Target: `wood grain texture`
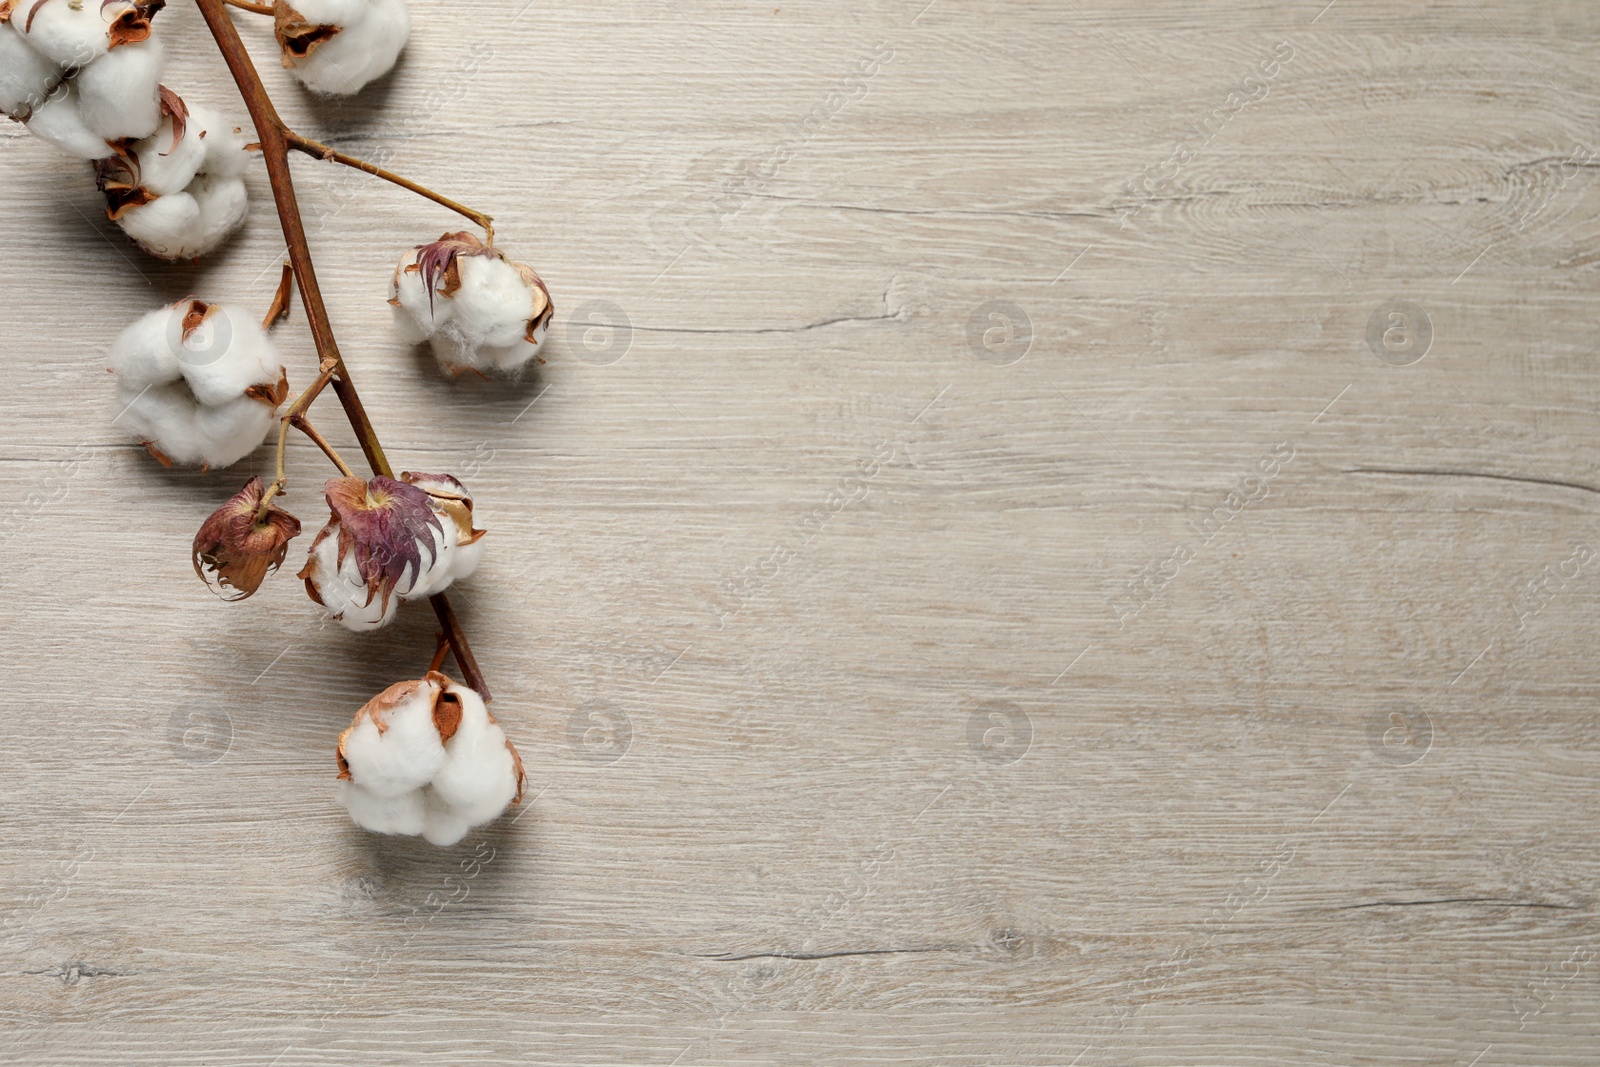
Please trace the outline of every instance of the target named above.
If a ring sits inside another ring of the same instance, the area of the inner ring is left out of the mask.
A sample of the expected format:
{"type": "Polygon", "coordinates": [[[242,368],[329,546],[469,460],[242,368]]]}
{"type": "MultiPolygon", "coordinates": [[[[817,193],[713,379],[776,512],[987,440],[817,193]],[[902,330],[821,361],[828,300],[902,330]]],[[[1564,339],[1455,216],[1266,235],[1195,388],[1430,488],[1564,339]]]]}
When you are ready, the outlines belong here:
{"type": "MultiPolygon", "coordinates": [[[[1584,2],[1001,2],[479,4],[414,0],[415,35],[396,74],[353,101],[312,100],[277,73],[261,21],[237,15],[286,117],[310,134],[493,212],[503,246],[542,271],[558,302],[548,364],[516,387],[448,381],[390,331],[384,284],[400,251],[457,224],[441,210],[340,168],[294,163],[340,343],[396,466],[462,473],[474,488],[493,546],[457,603],[531,777],[531,804],[448,851],[356,831],[333,802],[333,740],[359,703],[427,662],[434,625],[420,609],[373,638],[325,625],[288,574],[245,605],[219,603],[193,579],[186,546],[202,518],[270,455],[210,475],[161,471],[112,428],[106,345],[138,313],[187,294],[267,304],[282,249],[259,174],[248,232],[199,267],[149,261],[104,220],[88,174],[14,127],[0,130],[6,389],[0,396],[0,587],[15,708],[0,783],[0,1059],[33,1065],[968,1064],[1596,1064],[1600,1023],[1597,685],[1600,248],[1600,8],[1584,2]],[[1423,359],[1395,367],[1367,344],[1369,323],[1395,300],[1422,307],[1433,335],[1423,359]]],[[[194,9],[180,3],[161,16],[180,92],[243,115],[194,9]]],[[[295,442],[287,507],[318,521],[318,456],[295,442]]],[[[315,366],[298,311],[280,331],[297,381],[315,366]]]]}

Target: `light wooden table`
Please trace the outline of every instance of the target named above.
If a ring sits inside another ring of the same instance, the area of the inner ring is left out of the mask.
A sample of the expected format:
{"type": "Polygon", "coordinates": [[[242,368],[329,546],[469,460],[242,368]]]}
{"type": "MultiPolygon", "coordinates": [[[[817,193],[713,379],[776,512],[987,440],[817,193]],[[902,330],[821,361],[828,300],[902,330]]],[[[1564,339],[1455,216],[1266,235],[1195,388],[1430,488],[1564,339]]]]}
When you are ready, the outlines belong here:
{"type": "MultiPolygon", "coordinates": [[[[495,213],[504,246],[541,269],[559,302],[548,367],[516,387],[445,381],[389,329],[385,277],[401,249],[459,226],[436,208],[337,168],[296,162],[325,289],[357,382],[398,465],[466,476],[492,531],[488,560],[457,598],[532,783],[526,807],[448,851],[356,831],[333,802],[333,738],[368,695],[422,668],[434,633],[425,609],[374,638],[325,627],[287,568],[253,602],[220,604],[192,576],[186,546],[202,518],[270,456],[207,475],[162,472],[112,428],[106,345],[134,315],[188,293],[265,305],[282,247],[259,174],[248,233],[201,267],[158,265],[103,221],[89,176],[12,126],[1,131],[4,388],[0,483],[8,702],[0,863],[0,1061],[34,1065],[966,1064],[1567,1065],[1600,1063],[1597,684],[1600,199],[1600,7],[1580,1],[901,2],[454,5],[423,0],[398,74],[350,103],[309,100],[276,71],[265,27],[237,16],[293,123],[495,213]]],[[[192,7],[162,14],[180,92],[244,115],[192,7]]],[[[313,528],[322,516],[315,454],[295,443],[289,504],[313,528]]],[[[281,331],[299,381],[314,365],[299,312],[281,331]]]]}

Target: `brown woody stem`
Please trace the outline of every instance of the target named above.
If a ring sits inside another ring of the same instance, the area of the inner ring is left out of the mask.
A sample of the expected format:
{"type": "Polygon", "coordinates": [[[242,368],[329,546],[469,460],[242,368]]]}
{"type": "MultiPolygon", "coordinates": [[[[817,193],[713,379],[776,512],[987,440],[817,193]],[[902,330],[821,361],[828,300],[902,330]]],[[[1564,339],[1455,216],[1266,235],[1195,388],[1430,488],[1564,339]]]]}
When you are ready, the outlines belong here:
{"type": "MultiPolygon", "coordinates": [[[[292,267],[316,351],[373,473],[391,478],[394,474],[344,364],[318,284],[302,217],[298,207],[288,155],[293,141],[311,144],[292,134],[277,112],[226,9],[227,0],[196,0],[198,7],[234,79],[256,129],[292,267]]],[[[492,698],[447,596],[441,592],[430,598],[467,685],[478,692],[486,702],[492,698]]]]}
{"type": "Polygon", "coordinates": [[[223,0],[226,4],[252,13],[273,16],[275,12],[272,5],[253,3],[248,0],[223,0]]]}
{"type": "Polygon", "coordinates": [[[341,164],[358,170],[408,190],[464,216],[484,229],[486,233],[486,244],[492,247],[494,242],[493,217],[461,204],[399,175],[290,131],[286,133],[289,147],[316,158],[341,164]]]}

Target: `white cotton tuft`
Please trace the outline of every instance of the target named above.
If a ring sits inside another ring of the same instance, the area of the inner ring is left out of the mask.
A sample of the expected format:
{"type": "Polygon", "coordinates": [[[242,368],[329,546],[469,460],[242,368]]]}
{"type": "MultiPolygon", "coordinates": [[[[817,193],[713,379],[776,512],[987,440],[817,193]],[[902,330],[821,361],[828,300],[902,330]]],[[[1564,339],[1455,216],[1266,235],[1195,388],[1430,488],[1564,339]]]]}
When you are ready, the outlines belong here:
{"type": "Polygon", "coordinates": [[[203,405],[221,405],[242,397],[252,385],[276,383],[281,365],[280,355],[268,335],[249,312],[240,307],[216,306],[202,321],[179,340],[178,360],[181,372],[195,397],[203,405]]]}
{"type": "Polygon", "coordinates": [[[506,735],[487,710],[479,694],[434,671],[424,680],[397,684],[367,703],[340,737],[337,752],[341,770],[338,797],[356,824],[379,833],[419,835],[434,845],[449,846],[461,840],[471,828],[492,821],[521,799],[524,776],[520,759],[506,735]]]}
{"type": "Polygon", "coordinates": [[[482,559],[484,551],[484,541],[481,537],[473,541],[457,545],[450,563],[450,575],[452,581],[468,578],[475,572],[482,559]]]}
{"type": "Polygon", "coordinates": [[[452,297],[456,311],[453,326],[468,344],[504,348],[524,340],[523,335],[536,310],[536,292],[507,261],[494,257],[463,257],[460,262],[461,289],[452,297]]]}
{"type": "Polygon", "coordinates": [[[365,829],[383,834],[415,836],[423,832],[425,824],[425,803],[422,791],[415,791],[395,797],[380,797],[345,780],[338,783],[338,801],[345,806],[354,822],[365,829]]]}
{"type": "Polygon", "coordinates": [[[11,20],[17,32],[35,51],[65,68],[84,68],[105,54],[112,48],[112,29],[114,21],[133,7],[131,3],[103,5],[97,0],[21,0],[11,20]]]}
{"type": "Polygon", "coordinates": [[[447,755],[434,721],[434,704],[442,689],[436,682],[420,682],[406,695],[402,695],[380,712],[358,716],[342,737],[340,750],[353,781],[368,792],[381,797],[390,797],[417,790],[427,785],[446,765],[447,755]]]}
{"type": "Polygon", "coordinates": [[[241,397],[216,406],[201,405],[195,412],[195,429],[202,451],[199,462],[210,468],[222,468],[230,466],[249,455],[265,441],[276,424],[275,409],[267,404],[252,397],[241,397]]]}
{"type": "Polygon", "coordinates": [[[126,208],[114,219],[127,235],[144,250],[158,258],[174,260],[190,258],[202,253],[194,250],[203,247],[200,205],[188,191],[161,196],[146,204],[126,208]]]}
{"type": "Polygon", "coordinates": [[[30,132],[65,152],[86,160],[99,160],[113,155],[113,148],[103,137],[99,137],[85,125],[81,114],[77,89],[70,81],[57,86],[46,101],[34,108],[25,124],[30,132]]]}
{"type": "Polygon", "coordinates": [[[14,119],[25,121],[32,111],[43,104],[64,76],[62,68],[37,52],[17,33],[11,22],[0,24],[0,111],[14,119]]]}
{"type": "Polygon", "coordinates": [[[454,315],[454,303],[437,292],[431,292],[418,265],[421,246],[409,251],[399,262],[393,280],[390,302],[396,326],[406,342],[415,344],[427,340],[454,315]]]}
{"type": "Polygon", "coordinates": [[[243,129],[225,120],[212,109],[196,106],[191,109],[191,120],[201,122],[205,131],[204,139],[205,159],[201,168],[205,173],[214,177],[234,177],[243,175],[256,156],[245,147],[250,142],[243,129]]]}
{"type": "Polygon", "coordinates": [[[80,111],[84,124],[98,136],[108,141],[146,137],[156,130],[162,119],[158,92],[164,50],[159,39],[153,36],[145,40],[116,48],[79,71],[74,80],[80,98],[80,111]]]}
{"type": "Polygon", "coordinates": [[[303,18],[305,22],[312,25],[349,26],[357,24],[367,17],[374,5],[374,0],[296,0],[295,9],[303,18]]]}
{"type": "Polygon", "coordinates": [[[518,792],[518,772],[503,729],[491,719],[481,698],[475,691],[453,685],[449,691],[461,703],[462,717],[455,733],[444,746],[446,761],[432,778],[432,788],[438,799],[472,824],[486,822],[504,811],[518,792]]]}
{"type": "Polygon", "coordinates": [[[294,7],[301,21],[278,20],[277,27],[284,65],[296,79],[314,92],[329,95],[351,95],[392,69],[410,34],[410,17],[404,0],[301,0],[294,7]]]}
{"type": "Polygon", "coordinates": [[[438,242],[412,249],[399,261],[391,286],[390,302],[399,332],[409,342],[428,341],[441,368],[455,376],[468,371],[514,374],[522,370],[543,345],[553,313],[548,290],[532,269],[511,261],[496,249],[486,248],[468,233],[443,236],[438,242]]]}
{"type": "Polygon", "coordinates": [[[218,248],[245,218],[248,206],[248,195],[243,180],[237,177],[217,177],[201,174],[182,192],[161,196],[147,204],[125,208],[116,220],[126,234],[150,254],[166,260],[196,259],[218,248]]]}
{"type": "Polygon", "coordinates": [[[206,141],[187,128],[184,137],[175,137],[175,119],[169,115],[164,117],[154,132],[131,146],[130,152],[138,167],[138,184],[150,193],[162,197],[183,192],[207,164],[209,150],[206,141]]]}
{"type": "Polygon", "coordinates": [[[110,353],[118,384],[115,424],[167,462],[214,467],[228,467],[259,447],[275,423],[275,406],[283,400],[282,370],[277,352],[259,325],[244,310],[184,301],[146,315],[125,329],[114,342],[110,353]]]}
{"type": "Polygon", "coordinates": [[[148,386],[164,385],[177,382],[182,372],[178,357],[179,348],[169,340],[169,326],[174,309],[170,306],[145,315],[126,328],[114,341],[110,350],[113,371],[122,387],[138,392],[148,386]]]}

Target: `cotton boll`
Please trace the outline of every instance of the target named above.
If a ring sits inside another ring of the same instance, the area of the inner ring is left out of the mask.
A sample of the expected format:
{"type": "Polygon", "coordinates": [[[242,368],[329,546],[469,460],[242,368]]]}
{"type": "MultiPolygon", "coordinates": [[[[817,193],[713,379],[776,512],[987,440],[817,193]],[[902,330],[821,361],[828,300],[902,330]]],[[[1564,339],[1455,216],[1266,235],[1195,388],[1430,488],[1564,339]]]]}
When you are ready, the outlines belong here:
{"type": "Polygon", "coordinates": [[[106,141],[145,137],[156,130],[162,119],[158,91],[164,50],[159,39],[152,37],[141,42],[116,48],[79,71],[75,79],[80,99],[80,112],[85,126],[106,141]]]}
{"type": "Polygon", "coordinates": [[[333,619],[352,631],[364,632],[381,628],[392,621],[397,611],[400,598],[371,588],[359,571],[354,553],[348,553],[342,565],[338,561],[339,530],[336,523],[330,523],[314,542],[306,566],[300,574],[313,600],[325,607],[333,619]]]}
{"type": "Polygon", "coordinates": [[[515,375],[536,355],[547,334],[554,311],[547,288],[533,269],[512,261],[497,249],[487,247],[471,233],[444,234],[438,241],[415,248],[402,257],[391,284],[391,303],[398,328],[409,341],[428,340],[441,367],[449,373],[497,371],[515,375]]]}
{"type": "Polygon", "coordinates": [[[410,34],[410,19],[404,0],[363,0],[354,4],[345,0],[302,0],[298,7],[278,16],[276,26],[284,65],[294,77],[315,92],[330,95],[351,95],[391,70],[410,34]]]}
{"type": "Polygon", "coordinates": [[[81,159],[96,160],[105,158],[113,154],[113,147],[103,138],[98,136],[85,125],[80,110],[77,89],[71,82],[60,84],[46,101],[34,108],[26,123],[30,132],[60,149],[81,159]]]}
{"type": "Polygon", "coordinates": [[[455,528],[436,512],[427,493],[413,486],[382,475],[366,479],[350,476],[328,480],[324,492],[331,511],[329,522],[315,539],[306,564],[300,574],[312,599],[327,607],[332,617],[354,630],[376,629],[392,620],[398,600],[422,598],[442,590],[451,582],[451,556],[455,543],[455,528]]]}
{"type": "MultiPolygon", "coordinates": [[[[108,213],[139,246],[156,257],[169,260],[196,259],[215,249],[245,220],[249,196],[241,175],[251,159],[241,133],[204,106],[192,108],[165,87],[158,89],[160,120],[152,133],[130,145],[120,141],[111,155],[97,163],[98,185],[107,198],[108,213]]],[[[129,49],[118,49],[109,59],[129,49]]]]}
{"type": "Polygon", "coordinates": [[[436,672],[430,672],[425,679],[395,684],[361,708],[339,739],[336,753],[340,771],[339,799],[359,826],[385,833],[419,834],[436,846],[450,846],[461,840],[472,827],[487,823],[521,800],[524,775],[520,757],[477,693],[436,672]]]}
{"type": "Polygon", "coordinates": [[[31,48],[15,30],[10,22],[0,23],[0,111],[14,119],[25,121],[33,110],[44,103],[63,77],[63,69],[31,48]]]}
{"type": "Polygon", "coordinates": [[[434,720],[434,706],[442,688],[437,683],[427,680],[397,684],[367,704],[340,738],[338,750],[342,768],[352,782],[376,796],[389,797],[423,788],[445,767],[447,756],[434,720]]]}
{"type": "Polygon", "coordinates": [[[347,781],[338,782],[338,800],[347,810],[355,824],[372,832],[415,836],[424,832],[426,815],[424,797],[421,791],[414,791],[393,797],[380,797],[347,781]]]}
{"type": "Polygon", "coordinates": [[[274,348],[247,314],[237,309],[227,310],[196,300],[185,300],[141,317],[121,333],[111,347],[112,369],[117,376],[120,413],[114,423],[153,450],[163,461],[225,468],[247,455],[263,442],[275,423],[275,408],[285,400],[288,386],[274,348]]]}

